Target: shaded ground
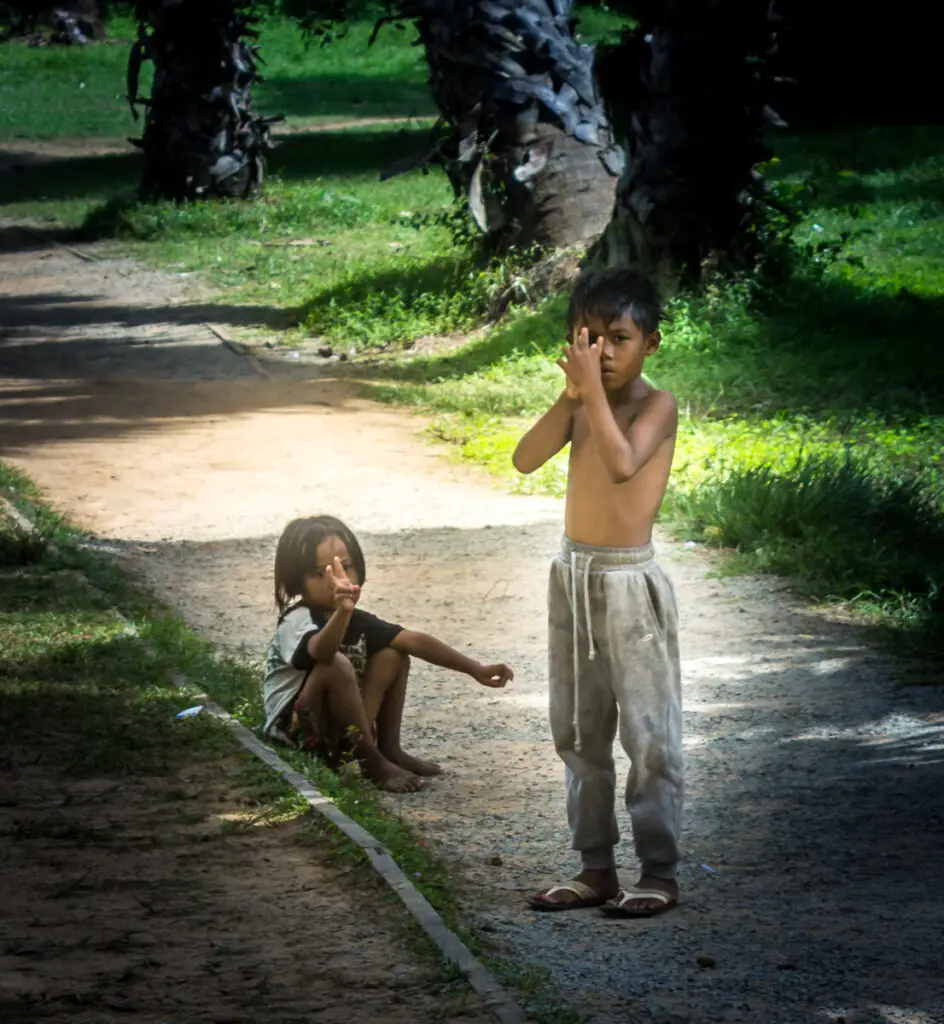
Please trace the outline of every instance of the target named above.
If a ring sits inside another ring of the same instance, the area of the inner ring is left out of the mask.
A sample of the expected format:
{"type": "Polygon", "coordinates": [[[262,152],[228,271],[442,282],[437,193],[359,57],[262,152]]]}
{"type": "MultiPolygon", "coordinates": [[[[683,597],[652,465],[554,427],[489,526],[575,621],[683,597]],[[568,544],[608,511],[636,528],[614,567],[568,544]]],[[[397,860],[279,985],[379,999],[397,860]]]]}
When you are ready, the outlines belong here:
{"type": "MultiPolygon", "coordinates": [[[[112,138],[66,137],[58,136],[50,139],[14,139],[0,140],[0,174],[25,172],[32,168],[68,160],[100,156],[133,155],[141,152],[125,138],[112,138]]],[[[272,137],[276,139],[317,131],[338,131],[346,128],[390,124],[404,124],[425,119],[402,115],[367,117],[354,119],[332,116],[295,118],[272,129],[272,137]]]]}
{"type": "Polygon", "coordinates": [[[37,1021],[61,1022],[165,1021],[169,1024],[251,1024],[260,1020],[289,1024],[318,1020],[332,1024],[360,1020],[485,1023],[494,1020],[473,995],[445,987],[430,966],[410,950],[400,915],[390,911],[367,869],[329,866],[304,823],[255,824],[243,800],[245,757],[189,762],[171,774],[139,778],[99,777],[64,781],[48,753],[37,761],[42,745],[33,738],[19,749],[3,749],[0,770],[0,835],[3,845],[3,914],[0,918],[0,1017],[9,1024],[37,1021]],[[368,899],[377,912],[362,913],[368,899]]]}
{"type": "MultiPolygon", "coordinates": [[[[0,339],[0,455],[25,468],[57,503],[110,544],[199,630],[222,646],[258,656],[272,629],[271,560],[277,533],[291,515],[325,509],[350,520],[364,541],[370,575],[364,606],[516,668],[514,687],[498,696],[420,665],[415,667],[406,738],[420,753],[444,760],[451,773],[425,794],[395,803],[458,863],[479,898],[470,912],[523,959],[541,963],[602,1024],[625,1020],[628,1012],[658,1022],[758,1021],[938,1024],[944,1020],[944,902],[939,881],[944,832],[944,689],[899,684],[900,667],[868,649],[857,630],[824,621],[795,604],[777,581],[715,580],[699,552],[660,542],[680,594],[689,786],[682,907],[663,919],[626,926],[587,913],[537,916],[523,908],[522,894],[571,870],[560,780],[546,725],[544,597],[548,562],[559,540],[560,504],[499,493],[473,470],[448,466],[416,436],[417,421],[356,399],[346,387],[272,362],[267,380],[192,320],[170,285],[120,264],[103,284],[101,269],[58,252],[25,251],[1,258],[9,325],[0,339]],[[710,956],[714,967],[696,967],[697,956],[710,956]]],[[[243,322],[217,308],[213,320],[243,322]]],[[[932,682],[917,669],[910,682],[932,682]]]]}

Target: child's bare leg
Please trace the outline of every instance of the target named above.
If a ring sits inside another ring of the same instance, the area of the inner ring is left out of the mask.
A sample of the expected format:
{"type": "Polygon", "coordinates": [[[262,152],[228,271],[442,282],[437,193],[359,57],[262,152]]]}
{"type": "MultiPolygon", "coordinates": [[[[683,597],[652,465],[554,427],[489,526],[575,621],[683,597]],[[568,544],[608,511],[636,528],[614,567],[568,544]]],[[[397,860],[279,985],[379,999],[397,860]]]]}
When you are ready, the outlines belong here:
{"type": "Polygon", "coordinates": [[[320,707],[322,700],[326,702],[329,718],[354,732],[353,741],[366,775],[380,788],[395,792],[410,792],[422,788],[422,781],[413,773],[394,763],[381,753],[373,739],[372,731],[350,661],[337,654],[330,665],[318,665],[309,674],[299,696],[300,701],[314,708],[320,707]]]}
{"type": "Polygon", "coordinates": [[[438,764],[420,759],[403,751],[401,745],[401,727],[410,665],[409,658],[388,647],[374,655],[368,662],[364,676],[363,695],[364,708],[369,721],[376,722],[378,749],[387,759],[408,771],[420,776],[431,776],[441,773],[442,769],[438,764]]]}

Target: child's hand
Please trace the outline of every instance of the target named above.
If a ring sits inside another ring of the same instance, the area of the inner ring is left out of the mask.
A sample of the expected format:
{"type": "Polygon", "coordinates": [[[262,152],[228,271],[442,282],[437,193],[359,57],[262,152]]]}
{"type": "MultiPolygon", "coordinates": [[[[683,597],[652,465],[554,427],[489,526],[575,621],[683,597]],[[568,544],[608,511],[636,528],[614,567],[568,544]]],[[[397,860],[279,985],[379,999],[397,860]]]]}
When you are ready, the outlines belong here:
{"type": "Polygon", "coordinates": [[[581,398],[594,388],[602,387],[600,360],[601,348],[597,343],[590,344],[588,328],[582,328],[576,335],[572,344],[564,346],[563,355],[557,362],[566,375],[568,397],[581,398]]]}
{"type": "Polygon", "coordinates": [[[335,557],[333,566],[329,564],[325,570],[327,579],[332,589],[332,599],[336,609],[348,612],[353,611],[359,596],[360,587],[352,583],[347,577],[339,558],[335,557]]]}
{"type": "Polygon", "coordinates": [[[479,665],[474,675],[477,682],[484,686],[492,688],[502,688],[515,677],[511,668],[504,664],[495,664],[493,665],[479,665]]]}

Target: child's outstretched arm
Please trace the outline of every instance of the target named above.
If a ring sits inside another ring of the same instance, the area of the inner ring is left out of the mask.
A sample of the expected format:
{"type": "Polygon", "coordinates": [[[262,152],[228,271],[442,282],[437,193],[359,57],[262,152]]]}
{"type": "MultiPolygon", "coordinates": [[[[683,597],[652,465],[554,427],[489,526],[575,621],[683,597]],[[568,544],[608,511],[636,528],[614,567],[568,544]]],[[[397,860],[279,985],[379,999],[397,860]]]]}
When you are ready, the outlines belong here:
{"type": "Polygon", "coordinates": [[[514,678],[514,672],[505,664],[484,665],[467,657],[431,635],[404,629],[392,641],[391,646],[398,651],[435,665],[468,675],[484,686],[499,688],[503,687],[514,678]]]}
{"type": "Polygon", "coordinates": [[[513,456],[513,465],[520,473],[529,474],[537,470],[565,446],[571,440],[573,414],[580,401],[578,397],[574,397],[571,390],[565,390],[547,412],[531,428],[518,443],[513,456]]]}

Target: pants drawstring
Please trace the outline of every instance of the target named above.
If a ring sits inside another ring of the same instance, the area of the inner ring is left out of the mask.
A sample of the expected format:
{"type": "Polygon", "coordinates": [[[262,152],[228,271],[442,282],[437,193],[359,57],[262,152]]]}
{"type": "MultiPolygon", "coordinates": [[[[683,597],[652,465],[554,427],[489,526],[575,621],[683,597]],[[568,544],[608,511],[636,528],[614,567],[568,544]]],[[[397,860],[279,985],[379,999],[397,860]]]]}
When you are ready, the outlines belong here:
{"type": "MultiPolygon", "coordinates": [[[[579,752],[581,748],[580,733],[579,668],[580,663],[579,646],[579,609],[577,579],[577,553],[574,549],[570,554],[571,594],[573,613],[574,711],[575,749],[579,752]]],[[[589,572],[593,558],[591,554],[583,567],[583,596],[584,614],[588,638],[588,659],[593,661],[596,654],[592,629],[589,582],[589,572]]]]}
{"type": "Polygon", "coordinates": [[[584,608],[586,624],[588,636],[588,658],[592,661],[595,657],[595,649],[591,618],[590,594],[589,583],[590,567],[593,559],[592,555],[588,557],[587,562],[584,568],[584,608]]]}

